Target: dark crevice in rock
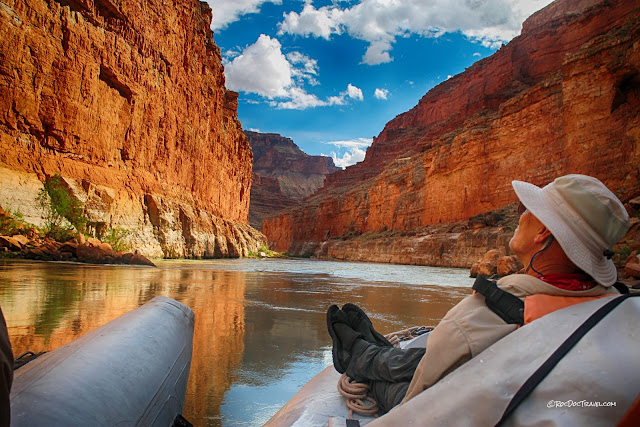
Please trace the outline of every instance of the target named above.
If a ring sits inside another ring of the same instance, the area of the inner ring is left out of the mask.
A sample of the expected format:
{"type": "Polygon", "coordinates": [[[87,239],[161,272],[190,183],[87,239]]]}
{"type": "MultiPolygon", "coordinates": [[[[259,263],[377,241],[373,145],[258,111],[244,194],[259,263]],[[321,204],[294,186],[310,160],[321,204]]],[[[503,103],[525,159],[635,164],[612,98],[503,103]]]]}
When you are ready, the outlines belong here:
{"type": "Polygon", "coordinates": [[[640,73],[637,72],[631,73],[622,78],[618,85],[617,85],[611,107],[611,113],[615,112],[620,107],[624,104],[629,103],[635,105],[640,104],[640,73]]]}
{"type": "Polygon", "coordinates": [[[98,14],[102,16],[106,19],[115,19],[125,21],[126,18],[115,4],[107,0],[95,0],[95,7],[98,14]]]}
{"type": "Polygon", "coordinates": [[[103,65],[101,65],[99,79],[103,81],[110,87],[118,91],[121,96],[126,99],[129,104],[131,104],[133,94],[130,88],[126,84],[122,83],[112,71],[103,65]]]}

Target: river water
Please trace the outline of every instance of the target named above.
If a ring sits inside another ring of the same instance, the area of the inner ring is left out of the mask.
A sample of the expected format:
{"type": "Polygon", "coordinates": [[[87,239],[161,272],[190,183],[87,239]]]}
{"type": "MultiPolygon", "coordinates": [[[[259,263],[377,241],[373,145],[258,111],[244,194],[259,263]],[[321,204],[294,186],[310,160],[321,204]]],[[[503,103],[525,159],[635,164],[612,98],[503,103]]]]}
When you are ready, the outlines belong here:
{"type": "Polygon", "coordinates": [[[55,263],[8,260],[0,261],[0,303],[6,319],[15,357],[27,350],[38,352],[53,350],[159,295],[171,297],[191,307],[195,313],[193,356],[184,411],[185,418],[197,426],[246,426],[262,425],[311,378],[331,363],[331,342],[326,329],[325,313],[330,304],[356,303],[368,312],[379,332],[386,333],[417,325],[435,325],[450,308],[472,291],[468,270],[399,265],[302,260],[272,260],[236,259],[230,260],[157,260],[158,268],[123,266],[103,266],[69,263],[55,263]]]}

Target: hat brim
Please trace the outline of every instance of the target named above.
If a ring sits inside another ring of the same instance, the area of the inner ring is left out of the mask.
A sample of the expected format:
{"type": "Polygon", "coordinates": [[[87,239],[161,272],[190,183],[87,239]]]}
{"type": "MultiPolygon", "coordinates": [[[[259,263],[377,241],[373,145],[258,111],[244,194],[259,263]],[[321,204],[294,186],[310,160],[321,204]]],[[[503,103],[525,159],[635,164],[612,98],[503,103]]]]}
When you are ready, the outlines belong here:
{"type": "Polygon", "coordinates": [[[570,227],[565,224],[573,220],[566,216],[556,203],[544,194],[543,189],[529,183],[521,181],[512,181],[512,185],[516,194],[525,207],[549,229],[569,259],[586,273],[603,286],[612,286],[617,279],[617,271],[615,265],[601,253],[595,254],[585,247],[580,236],[570,227]]]}

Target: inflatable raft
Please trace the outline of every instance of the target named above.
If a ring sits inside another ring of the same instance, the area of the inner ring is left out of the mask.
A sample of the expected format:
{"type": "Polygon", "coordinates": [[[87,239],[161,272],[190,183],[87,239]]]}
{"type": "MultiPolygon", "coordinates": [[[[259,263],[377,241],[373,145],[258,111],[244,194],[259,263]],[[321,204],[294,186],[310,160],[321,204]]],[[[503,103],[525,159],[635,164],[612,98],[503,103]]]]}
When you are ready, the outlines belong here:
{"type": "Polygon", "coordinates": [[[156,297],[144,305],[115,319],[65,346],[43,355],[15,371],[11,397],[11,426],[67,426],[71,425],[130,426],[171,426],[183,410],[191,360],[194,323],[194,311],[181,303],[167,297],[156,297]]]}
{"type": "MultiPolygon", "coordinates": [[[[572,306],[556,311],[522,327],[493,345],[416,397],[379,418],[355,416],[361,425],[380,426],[390,425],[459,426],[497,425],[513,397],[530,378],[594,313],[619,296],[612,296],[572,306]]],[[[640,334],[637,327],[640,320],[640,296],[618,300],[618,305],[588,330],[505,420],[505,425],[538,425],[555,426],[574,425],[607,426],[615,425],[625,414],[640,392],[640,334]]],[[[344,398],[338,393],[336,385],[340,376],[331,365],[307,383],[266,425],[271,426],[347,426],[348,412],[344,398]]]]}

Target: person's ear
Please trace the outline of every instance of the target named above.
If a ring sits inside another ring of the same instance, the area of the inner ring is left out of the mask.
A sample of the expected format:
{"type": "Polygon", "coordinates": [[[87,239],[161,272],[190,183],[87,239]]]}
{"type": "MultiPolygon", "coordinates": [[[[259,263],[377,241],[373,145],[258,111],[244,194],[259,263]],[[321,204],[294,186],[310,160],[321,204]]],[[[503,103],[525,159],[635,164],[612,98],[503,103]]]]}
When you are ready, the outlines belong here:
{"type": "Polygon", "coordinates": [[[534,239],[534,243],[541,244],[545,242],[551,237],[552,237],[552,233],[545,226],[541,226],[541,227],[536,235],[534,239]]]}

